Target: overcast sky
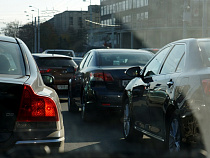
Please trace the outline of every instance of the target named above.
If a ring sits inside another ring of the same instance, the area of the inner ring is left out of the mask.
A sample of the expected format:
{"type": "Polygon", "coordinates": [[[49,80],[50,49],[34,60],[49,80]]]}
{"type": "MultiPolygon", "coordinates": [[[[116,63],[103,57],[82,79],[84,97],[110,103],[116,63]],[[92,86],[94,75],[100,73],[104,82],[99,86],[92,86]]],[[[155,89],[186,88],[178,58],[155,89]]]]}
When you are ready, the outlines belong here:
{"type": "Polygon", "coordinates": [[[14,21],[18,21],[23,25],[31,21],[32,21],[32,17],[38,16],[38,10],[39,8],[39,13],[41,20],[41,21],[45,21],[53,17],[53,14],[57,14],[67,10],[76,10],[81,11],[79,10],[84,10],[84,11],[88,9],[88,5],[90,5],[90,1],[92,5],[98,4],[99,5],[100,4],[100,0],[86,0],[86,2],[83,1],[85,0],[1,0],[0,9],[0,28],[5,27],[5,23],[13,22],[14,21]],[[28,6],[33,6],[33,8],[32,8],[28,6]],[[30,10],[35,10],[33,11],[30,10]],[[25,15],[30,15],[28,16],[25,15]]]}

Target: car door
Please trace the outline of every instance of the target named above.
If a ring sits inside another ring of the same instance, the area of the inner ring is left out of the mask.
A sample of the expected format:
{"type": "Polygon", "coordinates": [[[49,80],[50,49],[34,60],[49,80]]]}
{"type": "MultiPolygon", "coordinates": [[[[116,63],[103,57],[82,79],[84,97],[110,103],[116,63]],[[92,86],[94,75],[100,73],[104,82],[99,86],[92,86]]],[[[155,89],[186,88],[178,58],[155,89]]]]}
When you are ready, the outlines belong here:
{"type": "Polygon", "coordinates": [[[148,130],[151,119],[150,116],[149,108],[148,104],[149,98],[146,98],[150,95],[147,93],[151,93],[150,90],[150,85],[152,84],[153,87],[153,83],[156,77],[156,75],[158,75],[162,64],[167,54],[171,48],[171,46],[167,46],[169,47],[164,48],[160,53],[151,60],[149,64],[147,64],[142,72],[143,72],[143,80],[144,84],[142,84],[142,81],[140,77],[136,82],[136,83],[134,84],[139,86],[135,86],[132,91],[133,99],[132,97],[133,105],[133,114],[135,118],[135,126],[141,130],[148,130]],[[142,85],[146,85],[146,86],[142,88],[142,85]]]}
{"type": "Polygon", "coordinates": [[[73,80],[71,84],[72,84],[72,88],[74,89],[74,94],[72,94],[76,103],[80,103],[81,91],[83,85],[84,79],[84,74],[83,69],[88,57],[90,53],[89,51],[88,53],[86,53],[83,59],[80,64],[78,71],[76,71],[74,80],[73,80]]]}
{"type": "Polygon", "coordinates": [[[170,101],[173,100],[173,96],[174,88],[177,83],[177,79],[180,75],[179,71],[176,71],[179,64],[185,53],[185,44],[177,44],[175,45],[174,45],[166,59],[161,69],[160,74],[157,75],[153,77],[153,81],[148,83],[150,84],[148,88],[147,99],[150,115],[150,122],[148,126],[148,130],[153,134],[157,135],[160,139],[164,138],[165,130],[165,117],[166,111],[170,101]]]}

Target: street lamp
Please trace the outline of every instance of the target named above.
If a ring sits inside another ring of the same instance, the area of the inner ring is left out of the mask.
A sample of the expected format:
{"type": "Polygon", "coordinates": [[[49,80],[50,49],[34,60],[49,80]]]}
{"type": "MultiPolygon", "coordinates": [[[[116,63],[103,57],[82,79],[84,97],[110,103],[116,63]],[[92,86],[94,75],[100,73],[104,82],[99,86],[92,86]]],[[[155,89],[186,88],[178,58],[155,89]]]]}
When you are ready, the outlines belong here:
{"type": "MultiPolygon", "coordinates": [[[[33,6],[28,6],[34,8],[38,10],[38,52],[40,52],[40,22],[39,19],[40,21],[39,16],[39,9],[33,6]]],[[[36,22],[35,20],[35,24],[36,26],[36,22]]],[[[35,10],[30,10],[33,11],[35,10]]],[[[36,35],[35,36],[36,38],[36,35]]],[[[36,42],[36,41],[35,40],[35,42],[36,42]]],[[[35,49],[36,49],[36,48],[35,47],[35,49]]]]}
{"type": "MultiPolygon", "coordinates": [[[[92,13],[91,0],[90,1],[90,43],[92,47],[93,45],[93,38],[92,40],[93,36],[92,29],[93,31],[92,24],[92,13]]],[[[85,2],[86,2],[86,0],[82,0],[85,2]]]]}
{"type": "Polygon", "coordinates": [[[28,11],[24,11],[24,13],[26,13],[26,16],[30,16],[28,15],[31,14],[32,18],[32,26],[33,24],[33,14],[27,12],[28,11]]]}

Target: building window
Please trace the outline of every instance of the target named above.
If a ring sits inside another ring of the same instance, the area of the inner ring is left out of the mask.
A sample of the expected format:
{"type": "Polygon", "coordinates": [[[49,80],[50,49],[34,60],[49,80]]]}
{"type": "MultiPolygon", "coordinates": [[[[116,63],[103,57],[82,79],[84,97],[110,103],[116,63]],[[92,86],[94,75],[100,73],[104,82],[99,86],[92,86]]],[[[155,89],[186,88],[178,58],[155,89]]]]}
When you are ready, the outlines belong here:
{"type": "Polygon", "coordinates": [[[82,29],[82,17],[78,17],[78,24],[82,29]]]}
{"type": "Polygon", "coordinates": [[[108,6],[107,4],[107,14],[110,14],[109,4],[108,6]]]}
{"type": "Polygon", "coordinates": [[[145,12],[145,19],[148,19],[148,12],[145,12]]]}
{"type": "Polygon", "coordinates": [[[129,0],[128,3],[128,9],[132,9],[132,0],[129,0]]]}
{"type": "Polygon", "coordinates": [[[119,12],[119,3],[116,3],[116,12],[119,12]]]}
{"type": "Polygon", "coordinates": [[[116,6],[117,5],[113,4],[113,13],[117,12],[116,11],[116,6]]]}
{"type": "Polygon", "coordinates": [[[124,0],[122,3],[122,11],[125,11],[126,6],[126,2],[124,0]]]}
{"type": "Polygon", "coordinates": [[[107,9],[105,5],[104,7],[104,15],[108,14],[107,13],[107,9]]]}
{"type": "Polygon", "coordinates": [[[73,25],[73,17],[69,17],[69,24],[72,25],[73,25]]]}
{"type": "Polygon", "coordinates": [[[148,0],[145,0],[145,6],[148,6],[148,0]]]}
{"type": "Polygon", "coordinates": [[[144,0],[141,0],[141,2],[140,6],[143,7],[144,5],[144,0]]]}
{"type": "Polygon", "coordinates": [[[127,0],[124,2],[126,3],[125,6],[127,7],[125,7],[127,11],[129,8],[129,1],[127,0]]]}
{"type": "Polygon", "coordinates": [[[137,6],[137,0],[133,0],[133,8],[136,8],[137,6]]]}
{"type": "Polygon", "coordinates": [[[113,12],[113,7],[114,6],[110,5],[110,14],[114,13],[113,12]]]}
{"type": "Polygon", "coordinates": [[[103,6],[101,6],[101,16],[105,15],[104,14],[103,10],[103,6]]]}
{"type": "Polygon", "coordinates": [[[141,20],[144,20],[144,13],[141,13],[141,20]]]}
{"type": "Polygon", "coordinates": [[[140,0],[137,0],[137,8],[141,7],[140,6],[140,0]]]}

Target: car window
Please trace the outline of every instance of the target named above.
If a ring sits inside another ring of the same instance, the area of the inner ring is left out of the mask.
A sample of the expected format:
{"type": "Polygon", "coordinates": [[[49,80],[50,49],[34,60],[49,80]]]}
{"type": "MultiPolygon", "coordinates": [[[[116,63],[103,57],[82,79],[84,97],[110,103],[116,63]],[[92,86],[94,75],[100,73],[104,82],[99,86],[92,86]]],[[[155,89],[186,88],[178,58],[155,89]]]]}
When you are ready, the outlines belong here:
{"type": "Polygon", "coordinates": [[[4,74],[19,75],[24,75],[25,73],[25,68],[22,55],[20,49],[18,45],[13,43],[1,42],[0,45],[0,74],[4,74]]]}
{"type": "Polygon", "coordinates": [[[72,51],[58,51],[54,50],[56,51],[47,51],[47,54],[56,54],[65,55],[73,57],[74,56],[72,51]]]}
{"type": "Polygon", "coordinates": [[[81,70],[84,66],[85,62],[87,59],[90,53],[86,53],[84,56],[83,60],[81,61],[79,69],[81,70]]]}
{"type": "Polygon", "coordinates": [[[181,59],[181,61],[180,61],[176,70],[177,73],[182,72],[185,65],[185,53],[184,53],[181,59]]]}
{"type": "Polygon", "coordinates": [[[144,76],[150,76],[158,74],[158,73],[160,69],[161,65],[163,62],[167,54],[171,48],[171,46],[170,46],[168,47],[167,47],[162,50],[158,53],[156,57],[153,58],[151,62],[147,65],[144,72],[144,76]]]}
{"type": "Polygon", "coordinates": [[[101,52],[99,56],[99,65],[102,66],[144,66],[153,56],[153,54],[146,53],[140,52],[132,52],[124,53],[106,52],[101,52]]]}
{"type": "Polygon", "coordinates": [[[36,60],[38,67],[64,67],[71,66],[75,66],[76,64],[73,60],[66,58],[37,58],[34,60],[36,60]]]}
{"type": "Polygon", "coordinates": [[[93,54],[94,53],[90,53],[90,54],[87,58],[83,67],[84,68],[86,68],[90,62],[91,58],[92,60],[93,54]]]}
{"type": "Polygon", "coordinates": [[[162,68],[161,73],[161,74],[165,74],[174,73],[179,63],[181,58],[185,52],[185,45],[175,45],[168,56],[162,68]]]}
{"type": "Polygon", "coordinates": [[[208,67],[210,67],[210,42],[208,41],[200,41],[202,42],[198,42],[199,47],[201,54],[201,56],[203,60],[204,65],[208,67]]]}

